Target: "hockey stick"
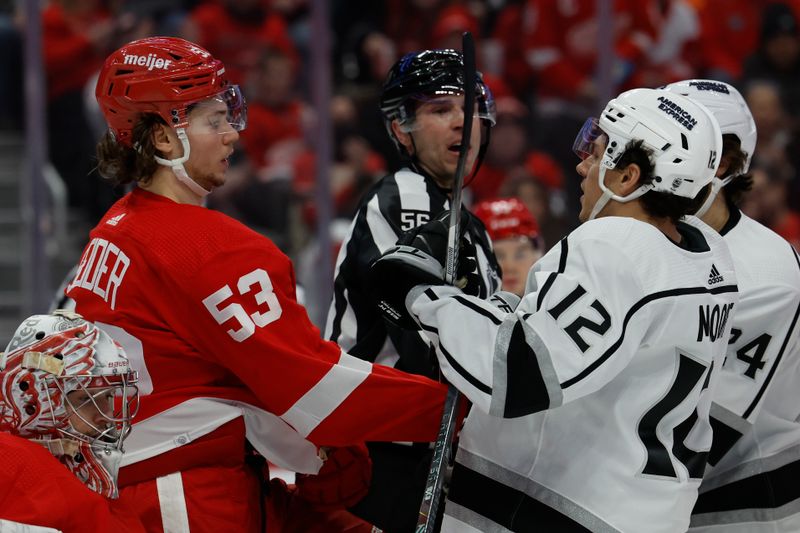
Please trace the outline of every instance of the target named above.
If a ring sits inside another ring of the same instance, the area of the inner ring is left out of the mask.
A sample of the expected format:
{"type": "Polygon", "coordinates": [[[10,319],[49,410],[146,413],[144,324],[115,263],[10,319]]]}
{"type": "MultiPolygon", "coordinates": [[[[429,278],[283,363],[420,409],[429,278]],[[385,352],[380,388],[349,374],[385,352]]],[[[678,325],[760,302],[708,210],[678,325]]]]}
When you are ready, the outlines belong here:
{"type": "MultiPolygon", "coordinates": [[[[458,257],[462,192],[466,162],[471,140],[472,125],[474,113],[476,77],[474,41],[470,32],[464,32],[462,38],[462,46],[464,61],[464,122],[458,161],[453,183],[450,210],[450,223],[448,235],[445,275],[446,282],[451,285],[455,284],[458,257]]],[[[416,529],[416,533],[433,533],[442,489],[444,474],[449,462],[457,414],[461,396],[456,388],[451,385],[448,389],[443,414],[421,505],[416,529]]]]}

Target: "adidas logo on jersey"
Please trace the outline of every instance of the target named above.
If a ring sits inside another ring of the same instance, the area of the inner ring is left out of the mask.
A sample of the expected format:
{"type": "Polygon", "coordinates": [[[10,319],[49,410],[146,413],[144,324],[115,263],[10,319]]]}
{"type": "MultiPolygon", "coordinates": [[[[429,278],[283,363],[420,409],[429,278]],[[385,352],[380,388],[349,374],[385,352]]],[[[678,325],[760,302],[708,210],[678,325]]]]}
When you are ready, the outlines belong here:
{"type": "Polygon", "coordinates": [[[720,274],[716,266],[712,262],[712,265],[708,280],[708,284],[711,285],[719,283],[725,280],[720,274]]]}
{"type": "Polygon", "coordinates": [[[116,226],[120,221],[126,214],[127,213],[122,213],[120,214],[115,216],[107,220],[106,223],[107,225],[116,226]]]}

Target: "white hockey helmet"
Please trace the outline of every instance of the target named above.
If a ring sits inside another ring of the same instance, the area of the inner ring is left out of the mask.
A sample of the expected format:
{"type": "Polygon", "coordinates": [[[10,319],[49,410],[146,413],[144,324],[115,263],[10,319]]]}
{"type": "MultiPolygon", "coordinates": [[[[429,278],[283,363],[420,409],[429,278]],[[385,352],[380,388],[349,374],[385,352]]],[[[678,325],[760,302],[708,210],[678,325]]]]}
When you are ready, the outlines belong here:
{"type": "Polygon", "coordinates": [[[712,179],[718,167],[722,148],[722,139],[718,123],[705,107],[684,96],[653,89],[634,89],[622,93],[607,104],[598,121],[589,118],[579,134],[572,149],[580,155],[591,152],[590,145],[597,137],[598,133],[606,134],[608,141],[600,165],[598,180],[603,195],[596,203],[589,218],[594,219],[611,198],[619,202],[627,202],[636,199],[651,190],[693,199],[712,179]],[[605,170],[615,168],[629,142],[643,140],[643,145],[652,152],[651,158],[654,164],[654,179],[625,197],[614,194],[604,183],[605,170]]]}
{"type": "Polygon", "coordinates": [[[34,441],[46,447],[91,489],[110,498],[117,495],[116,476],[122,454],[122,443],[130,430],[130,420],[139,406],[136,373],[130,370],[128,360],[120,346],[98,327],[72,312],[58,311],[48,315],[34,315],[23,321],[0,357],[0,430],[34,441]]]}
{"type": "Polygon", "coordinates": [[[729,84],[721,81],[700,79],[692,79],[672,83],[661,89],[686,96],[705,106],[714,116],[717,120],[722,134],[731,134],[736,135],[740,142],[741,149],[746,155],[746,159],[742,169],[739,173],[726,176],[721,179],[715,177],[712,186],[712,190],[696,215],[701,216],[707,211],[720,189],[726,185],[735,177],[748,172],[757,141],[757,134],[755,122],[746,102],[738,90],[729,84]]]}

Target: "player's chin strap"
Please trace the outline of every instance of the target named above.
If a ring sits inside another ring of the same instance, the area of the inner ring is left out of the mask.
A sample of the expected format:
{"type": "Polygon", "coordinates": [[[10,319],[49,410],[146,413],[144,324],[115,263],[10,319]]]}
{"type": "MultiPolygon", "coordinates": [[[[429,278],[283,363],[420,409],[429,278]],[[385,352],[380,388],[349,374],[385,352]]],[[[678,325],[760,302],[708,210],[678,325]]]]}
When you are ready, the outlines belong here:
{"type": "Polygon", "coordinates": [[[183,156],[175,159],[168,160],[157,156],[153,156],[157,163],[164,166],[170,167],[177,179],[185,185],[194,193],[200,197],[203,198],[211,192],[201,186],[188,175],[183,164],[187,161],[190,155],[190,144],[184,128],[177,128],[176,133],[181,142],[183,149],[183,156]]]}
{"type": "Polygon", "coordinates": [[[722,179],[716,177],[712,178],[711,184],[711,188],[705,200],[701,206],[694,215],[700,219],[708,210],[721,189],[729,183],[733,178],[733,176],[729,176],[722,179]]]}
{"type": "Polygon", "coordinates": [[[615,200],[622,203],[626,203],[640,197],[647,192],[653,189],[653,185],[643,185],[627,196],[623,197],[615,194],[611,190],[607,188],[604,182],[605,173],[608,168],[602,163],[598,173],[598,182],[599,186],[603,192],[601,196],[596,202],[587,220],[593,220],[602,210],[611,199],[615,200]]]}

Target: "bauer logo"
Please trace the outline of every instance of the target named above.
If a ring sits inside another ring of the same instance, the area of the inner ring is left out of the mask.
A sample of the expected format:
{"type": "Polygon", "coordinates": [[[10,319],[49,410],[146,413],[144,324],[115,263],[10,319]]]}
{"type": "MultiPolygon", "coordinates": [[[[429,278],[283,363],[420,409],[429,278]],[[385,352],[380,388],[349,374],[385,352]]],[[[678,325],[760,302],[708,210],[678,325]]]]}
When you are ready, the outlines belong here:
{"type": "Polygon", "coordinates": [[[126,65],[133,65],[147,67],[147,70],[160,69],[167,69],[172,64],[172,60],[157,57],[155,54],[151,53],[146,56],[135,55],[131,54],[126,55],[123,63],[126,65]]]}
{"type": "Polygon", "coordinates": [[[690,131],[697,125],[697,120],[692,115],[670,99],[663,96],[658,96],[659,105],[659,109],[676,120],[690,131]]]}

